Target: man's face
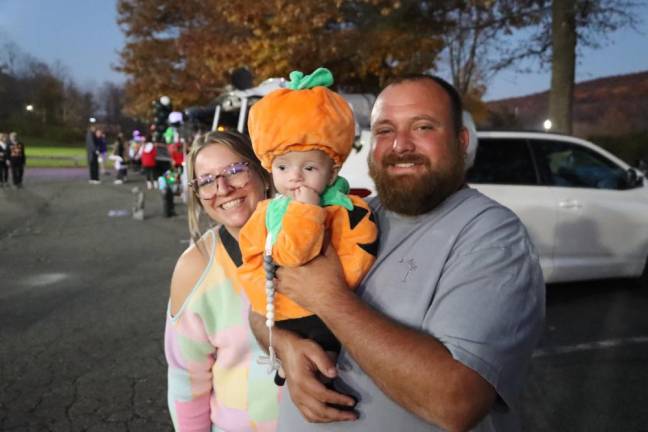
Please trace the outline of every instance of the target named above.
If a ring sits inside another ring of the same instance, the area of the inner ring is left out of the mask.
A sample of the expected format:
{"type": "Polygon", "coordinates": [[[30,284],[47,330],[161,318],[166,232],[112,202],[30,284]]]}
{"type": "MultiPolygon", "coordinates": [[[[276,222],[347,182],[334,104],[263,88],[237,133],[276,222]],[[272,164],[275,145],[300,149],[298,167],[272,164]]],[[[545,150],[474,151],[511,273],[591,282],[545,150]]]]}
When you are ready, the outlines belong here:
{"type": "Polygon", "coordinates": [[[387,209],[406,215],[417,215],[429,212],[463,184],[463,161],[468,140],[466,131],[462,130],[458,137],[454,130],[449,97],[439,85],[430,81],[409,81],[387,87],[379,96],[374,106],[371,117],[373,145],[369,158],[370,173],[382,202],[387,209]]]}

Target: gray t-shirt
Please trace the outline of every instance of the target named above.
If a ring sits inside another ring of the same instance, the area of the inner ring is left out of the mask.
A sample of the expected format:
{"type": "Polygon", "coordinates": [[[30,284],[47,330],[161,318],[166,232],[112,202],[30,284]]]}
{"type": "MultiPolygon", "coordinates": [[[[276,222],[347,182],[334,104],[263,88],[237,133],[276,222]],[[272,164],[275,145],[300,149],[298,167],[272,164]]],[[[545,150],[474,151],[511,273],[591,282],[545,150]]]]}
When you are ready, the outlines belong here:
{"type": "MultiPolygon", "coordinates": [[[[431,335],[445,345],[455,359],[476,371],[496,389],[498,397],[493,409],[473,431],[515,431],[520,429],[517,404],[533,349],[540,337],[544,321],[545,289],[538,258],[524,226],[511,211],[471,188],[464,188],[447,199],[433,211],[417,217],[404,217],[385,210],[377,200],[372,203],[380,230],[380,244],[376,262],[358,289],[363,300],[382,313],[403,324],[431,335]]],[[[338,360],[339,378],[344,384],[340,387],[357,396],[359,401],[356,408],[360,415],[358,421],[321,424],[307,423],[290,399],[288,390],[283,393],[279,418],[279,431],[436,431],[440,429],[407,411],[385,396],[343,348],[338,360]]]]}

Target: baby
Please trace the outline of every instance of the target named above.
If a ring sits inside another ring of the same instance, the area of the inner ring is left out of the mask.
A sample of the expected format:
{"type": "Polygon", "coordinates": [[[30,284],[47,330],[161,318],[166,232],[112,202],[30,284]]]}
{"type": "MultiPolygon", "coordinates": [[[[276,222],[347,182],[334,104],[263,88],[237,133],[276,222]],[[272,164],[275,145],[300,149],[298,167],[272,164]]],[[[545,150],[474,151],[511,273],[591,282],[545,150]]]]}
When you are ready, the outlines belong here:
{"type": "MultiPolygon", "coordinates": [[[[292,330],[319,343],[328,352],[339,353],[340,343],[318,317],[279,293],[273,291],[274,266],[301,266],[321,254],[324,246],[325,231],[329,230],[331,243],[340,258],[346,282],[351,289],[356,287],[374,262],[377,249],[377,229],[368,206],[361,198],[347,194],[349,190],[348,182],[337,175],[342,164],[352,149],[355,133],[355,124],[352,110],[344,98],[325,87],[334,83],[330,71],[321,67],[307,77],[296,71],[291,73],[288,87],[273,91],[254,105],[250,112],[248,127],[254,150],[265,168],[271,172],[278,194],[275,198],[261,202],[240,233],[239,240],[243,263],[239,270],[242,284],[254,311],[267,317],[266,325],[271,329],[275,322],[278,327],[292,330]]],[[[278,383],[284,381],[277,376],[278,383]]]]}

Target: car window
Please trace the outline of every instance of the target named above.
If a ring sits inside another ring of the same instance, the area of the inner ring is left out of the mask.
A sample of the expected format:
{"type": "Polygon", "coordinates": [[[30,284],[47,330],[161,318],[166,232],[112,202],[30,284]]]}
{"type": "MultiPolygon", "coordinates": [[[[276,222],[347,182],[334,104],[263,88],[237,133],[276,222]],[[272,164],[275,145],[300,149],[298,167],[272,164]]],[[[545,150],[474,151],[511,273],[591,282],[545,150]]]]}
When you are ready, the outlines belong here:
{"type": "Polygon", "coordinates": [[[474,165],[467,173],[467,182],[472,183],[507,184],[520,185],[537,185],[538,179],[526,139],[484,138],[479,137],[474,165]]]}
{"type": "Polygon", "coordinates": [[[622,168],[602,155],[590,149],[576,144],[549,140],[532,140],[531,143],[538,161],[543,180],[547,184],[555,186],[576,187],[603,189],[624,189],[628,187],[626,179],[626,171],[622,168]]]}

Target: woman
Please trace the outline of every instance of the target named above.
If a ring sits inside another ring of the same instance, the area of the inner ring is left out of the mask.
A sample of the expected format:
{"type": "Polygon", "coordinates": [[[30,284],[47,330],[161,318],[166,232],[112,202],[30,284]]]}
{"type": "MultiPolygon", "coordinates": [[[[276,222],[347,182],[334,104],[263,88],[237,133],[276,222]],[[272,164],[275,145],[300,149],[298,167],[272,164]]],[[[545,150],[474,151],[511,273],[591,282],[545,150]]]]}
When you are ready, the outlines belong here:
{"type": "Polygon", "coordinates": [[[256,361],[263,353],[249,329],[248,318],[249,304],[241,290],[237,272],[241,259],[238,243],[238,232],[253,212],[258,202],[269,196],[272,191],[270,178],[255,157],[248,139],[236,133],[213,132],[196,139],[189,154],[188,175],[193,192],[188,202],[188,222],[193,244],[179,257],[172,279],[165,338],[165,352],[168,364],[168,403],[176,431],[250,431],[274,431],[278,412],[278,391],[266,369],[256,361]],[[201,234],[199,218],[202,212],[218,225],[201,234]]]}
{"type": "Polygon", "coordinates": [[[9,158],[13,183],[16,188],[21,188],[23,180],[24,170],[26,163],[25,145],[19,140],[16,132],[11,132],[9,135],[9,158]]]}
{"type": "Polygon", "coordinates": [[[7,140],[9,139],[5,133],[0,133],[0,188],[7,186],[9,186],[8,180],[9,164],[9,146],[7,140]]]}

